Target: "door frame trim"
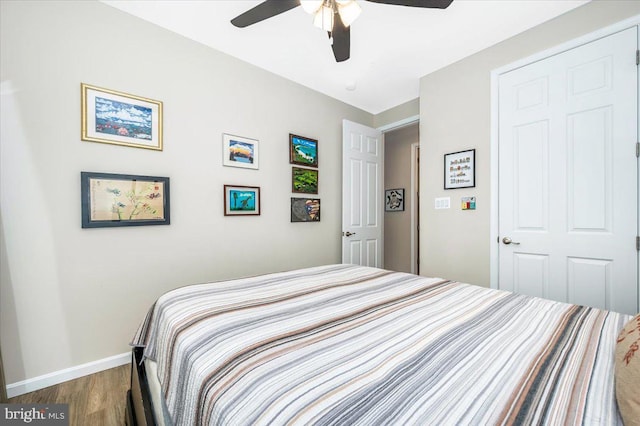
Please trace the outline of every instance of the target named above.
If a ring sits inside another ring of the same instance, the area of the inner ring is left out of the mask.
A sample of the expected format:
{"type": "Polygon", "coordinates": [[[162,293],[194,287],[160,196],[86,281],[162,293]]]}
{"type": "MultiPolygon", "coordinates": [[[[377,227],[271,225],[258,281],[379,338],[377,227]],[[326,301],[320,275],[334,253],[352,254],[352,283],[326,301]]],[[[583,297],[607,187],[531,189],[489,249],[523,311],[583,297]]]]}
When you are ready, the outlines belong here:
{"type": "MultiPolygon", "coordinates": [[[[411,185],[410,190],[412,191],[411,202],[411,233],[410,237],[411,251],[411,260],[412,264],[411,269],[411,273],[416,274],[417,270],[417,254],[415,249],[416,245],[416,223],[419,218],[417,218],[415,213],[417,206],[415,199],[413,195],[415,190],[414,186],[415,184],[413,177],[415,173],[414,166],[415,168],[415,149],[412,143],[411,154],[411,185]]],[[[375,128],[382,133],[383,146],[386,145],[385,135],[389,132],[413,125],[419,125],[420,121],[420,115],[414,115],[379,127],[375,128]]],[[[384,227],[383,225],[382,245],[383,261],[383,268],[384,266],[384,246],[385,242],[384,227]]],[[[383,155],[383,170],[384,168],[385,158],[383,155]]],[[[419,148],[419,142],[416,143],[419,148]]],[[[384,181],[384,174],[383,176],[383,183],[384,181]]]]}
{"type": "Polygon", "coordinates": [[[378,130],[384,134],[384,133],[399,129],[419,122],[420,120],[420,115],[414,115],[388,124],[375,128],[378,130]]]}
{"type": "MultiPolygon", "coordinates": [[[[499,202],[499,159],[498,146],[499,124],[498,120],[499,112],[498,96],[499,92],[499,77],[503,74],[525,66],[589,43],[627,29],[640,26],[640,14],[629,18],[550,48],[495,69],[491,71],[491,102],[490,106],[491,110],[490,156],[491,160],[490,172],[491,186],[490,213],[490,288],[498,289],[499,257],[499,218],[498,214],[499,202]]],[[[638,231],[640,233],[640,213],[639,216],[638,231]]],[[[640,290],[637,303],[640,307],[640,290]]],[[[638,179],[638,188],[640,188],[640,173],[638,179]]],[[[638,138],[640,142],[640,128],[638,138]]]]}
{"type": "Polygon", "coordinates": [[[417,213],[418,205],[418,192],[416,187],[418,186],[420,169],[418,167],[418,154],[420,147],[420,142],[411,143],[411,175],[410,188],[411,212],[410,216],[411,228],[410,240],[411,248],[410,254],[411,258],[411,274],[419,274],[418,265],[418,254],[416,248],[419,244],[419,240],[417,240],[417,228],[419,225],[419,216],[417,213]],[[416,177],[416,168],[418,173],[416,177]]]}

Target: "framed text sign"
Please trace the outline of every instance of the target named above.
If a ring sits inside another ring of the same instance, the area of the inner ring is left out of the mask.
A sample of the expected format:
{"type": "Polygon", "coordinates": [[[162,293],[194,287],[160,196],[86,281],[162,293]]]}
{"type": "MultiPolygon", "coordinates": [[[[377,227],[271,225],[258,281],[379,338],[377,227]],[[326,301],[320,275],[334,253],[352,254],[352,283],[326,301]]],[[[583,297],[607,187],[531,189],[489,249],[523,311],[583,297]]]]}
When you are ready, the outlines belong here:
{"type": "Polygon", "coordinates": [[[444,156],[444,189],[451,189],[475,187],[475,149],[446,154],[444,156]]]}

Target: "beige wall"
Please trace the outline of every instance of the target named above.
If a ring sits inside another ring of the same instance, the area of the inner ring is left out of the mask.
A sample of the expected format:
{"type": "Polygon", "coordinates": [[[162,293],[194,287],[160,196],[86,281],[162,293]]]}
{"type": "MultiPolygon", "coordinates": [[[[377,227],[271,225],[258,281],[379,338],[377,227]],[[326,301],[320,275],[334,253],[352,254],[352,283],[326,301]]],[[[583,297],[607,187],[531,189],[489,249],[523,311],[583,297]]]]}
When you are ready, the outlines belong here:
{"type": "Polygon", "coordinates": [[[418,98],[404,103],[375,115],[373,123],[373,127],[378,128],[404,120],[408,118],[414,117],[419,115],[419,107],[420,103],[418,98]]]}
{"type": "Polygon", "coordinates": [[[384,217],[384,268],[392,270],[406,272],[411,272],[411,205],[413,197],[411,190],[411,144],[419,142],[419,127],[417,123],[384,134],[385,152],[385,162],[384,169],[385,189],[404,188],[405,192],[404,205],[406,210],[399,212],[385,212],[384,217]]]}
{"type": "Polygon", "coordinates": [[[153,301],[168,289],[188,284],[341,261],[341,175],[332,171],[341,161],[342,118],[373,126],[372,115],[259,69],[98,2],[41,1],[2,1],[0,58],[2,105],[0,151],[0,335],[8,384],[125,352],[133,333],[153,301]],[[165,176],[171,177],[171,225],[107,229],[80,229],[80,170],[165,176]],[[164,152],[80,141],[80,86],[82,82],[164,101],[164,152]],[[290,223],[291,171],[288,149],[288,132],[319,139],[321,223],[290,223]],[[223,217],[223,184],[259,185],[262,189],[262,214],[258,217],[223,217]],[[226,132],[260,140],[260,170],[222,167],[222,134],[226,132]]]}
{"type": "Polygon", "coordinates": [[[592,2],[499,44],[420,79],[420,130],[422,166],[421,185],[421,275],[440,276],[489,287],[490,275],[490,156],[490,73],[494,69],[640,13],[640,1],[592,1],[592,2]],[[472,148],[476,148],[476,187],[471,189],[443,190],[443,154],[472,148]],[[459,205],[461,196],[477,196],[477,211],[461,211],[459,205]],[[451,196],[452,209],[447,210],[434,210],[434,197],[451,196]]]}
{"type": "Polygon", "coordinates": [[[489,285],[489,71],[494,68],[640,12],[640,2],[594,2],[546,24],[421,79],[419,100],[410,101],[375,117],[102,4],[90,1],[0,1],[0,79],[1,83],[0,164],[0,336],[7,382],[11,383],[128,351],[127,343],[153,300],[166,290],[185,284],[340,261],[341,176],[328,167],[341,161],[341,118],[379,127],[420,113],[423,160],[422,273],[489,285]],[[80,170],[170,176],[172,194],[172,222],[171,226],[82,230],[80,226],[80,170]],[[80,141],[80,82],[101,86],[164,101],[165,150],[158,152],[80,141]],[[289,223],[290,173],[287,146],[288,132],[314,137],[320,141],[320,193],[323,222],[311,224],[289,223]],[[442,154],[475,146],[478,151],[478,188],[453,191],[454,210],[433,211],[433,198],[442,195],[442,154]],[[226,183],[262,186],[263,215],[256,218],[225,218],[222,214],[222,185],[226,183]],[[225,132],[260,139],[261,163],[258,171],[221,167],[221,135],[225,132]],[[478,195],[478,211],[457,211],[455,200],[464,195],[478,195]]]}

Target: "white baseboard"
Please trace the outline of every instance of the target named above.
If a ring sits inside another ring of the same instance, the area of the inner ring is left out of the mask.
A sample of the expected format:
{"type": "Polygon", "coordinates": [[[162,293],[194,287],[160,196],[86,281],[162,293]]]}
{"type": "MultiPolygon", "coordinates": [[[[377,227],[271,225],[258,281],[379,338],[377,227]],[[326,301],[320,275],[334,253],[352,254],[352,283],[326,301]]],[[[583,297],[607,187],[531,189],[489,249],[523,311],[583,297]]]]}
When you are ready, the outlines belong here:
{"type": "Polygon", "coordinates": [[[117,355],[50,373],[22,381],[7,385],[7,397],[9,398],[38,390],[91,374],[123,365],[127,364],[131,362],[131,352],[121,354],[117,355]]]}

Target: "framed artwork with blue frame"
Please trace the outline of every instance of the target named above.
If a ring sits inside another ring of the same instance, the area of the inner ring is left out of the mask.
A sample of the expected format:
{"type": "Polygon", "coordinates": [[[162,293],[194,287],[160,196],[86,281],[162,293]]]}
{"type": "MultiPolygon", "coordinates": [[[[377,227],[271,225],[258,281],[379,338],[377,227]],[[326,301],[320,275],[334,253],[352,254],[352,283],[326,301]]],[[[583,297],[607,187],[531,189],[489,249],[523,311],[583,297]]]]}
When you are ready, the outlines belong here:
{"type": "Polygon", "coordinates": [[[170,181],[168,177],[134,175],[88,172],[81,172],[81,204],[82,228],[91,228],[154,225],[170,225],[170,196],[169,185],[170,181]]]}

